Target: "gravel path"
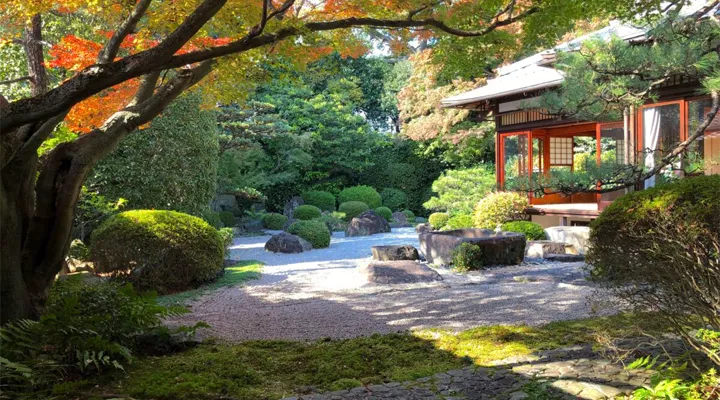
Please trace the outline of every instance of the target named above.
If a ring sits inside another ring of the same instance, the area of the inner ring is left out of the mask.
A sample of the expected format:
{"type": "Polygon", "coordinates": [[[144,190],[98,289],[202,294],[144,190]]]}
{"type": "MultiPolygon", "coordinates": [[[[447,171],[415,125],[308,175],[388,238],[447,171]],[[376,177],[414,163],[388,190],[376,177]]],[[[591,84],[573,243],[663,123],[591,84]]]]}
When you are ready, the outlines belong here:
{"type": "Polygon", "coordinates": [[[588,316],[590,310],[585,300],[593,289],[584,279],[581,268],[583,263],[539,264],[500,268],[460,275],[444,269],[438,270],[445,280],[434,283],[379,286],[366,285],[356,271],[356,266],[369,262],[372,245],[405,244],[419,245],[417,235],[412,228],[401,228],[389,233],[367,237],[345,238],[343,233],[335,233],[330,247],[293,255],[264,252],[263,246],[270,236],[235,238],[231,257],[235,259],[255,259],[265,263],[261,279],[236,287],[220,289],[200,298],[191,304],[192,313],[183,316],[176,322],[189,323],[202,320],[213,326],[204,336],[213,336],[232,341],[251,339],[296,339],[343,338],[420,328],[439,327],[461,330],[480,325],[501,324],[541,324],[556,320],[572,319],[588,316]]]}

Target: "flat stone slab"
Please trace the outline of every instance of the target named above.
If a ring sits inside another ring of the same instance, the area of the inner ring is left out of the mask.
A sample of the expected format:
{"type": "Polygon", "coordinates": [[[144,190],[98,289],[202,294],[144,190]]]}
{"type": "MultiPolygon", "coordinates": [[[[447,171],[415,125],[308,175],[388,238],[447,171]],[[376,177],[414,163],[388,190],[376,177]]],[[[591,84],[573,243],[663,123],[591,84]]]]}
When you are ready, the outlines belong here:
{"type": "Polygon", "coordinates": [[[536,240],[532,241],[528,241],[525,250],[525,256],[531,258],[545,258],[546,255],[551,254],[572,254],[576,255],[579,254],[577,250],[573,244],[548,240],[536,240]]]}
{"type": "Polygon", "coordinates": [[[392,245],[390,246],[372,246],[371,248],[373,259],[379,261],[390,261],[413,260],[417,260],[420,258],[417,249],[411,245],[392,245]]]}
{"type": "Polygon", "coordinates": [[[437,272],[423,264],[413,261],[373,261],[366,266],[359,269],[360,273],[365,276],[368,282],[379,284],[396,284],[407,283],[430,282],[442,280],[442,278],[437,272]]]}
{"type": "Polygon", "coordinates": [[[580,262],[585,260],[585,257],[583,255],[573,254],[545,254],[544,259],[548,261],[557,262],[580,262]]]}

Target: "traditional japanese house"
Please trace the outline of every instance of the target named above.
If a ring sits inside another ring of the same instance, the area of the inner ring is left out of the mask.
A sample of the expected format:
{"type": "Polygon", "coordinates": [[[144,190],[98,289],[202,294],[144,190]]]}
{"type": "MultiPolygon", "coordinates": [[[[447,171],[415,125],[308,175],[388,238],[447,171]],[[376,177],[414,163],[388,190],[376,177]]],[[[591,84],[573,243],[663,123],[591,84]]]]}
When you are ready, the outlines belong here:
{"type": "MultiPolygon", "coordinates": [[[[698,96],[699,83],[678,79],[668,83],[658,90],[659,100],[627,111],[622,119],[611,122],[586,121],[557,117],[532,106],[543,92],[559,86],[564,81],[563,73],[553,67],[558,52],[575,50],[589,37],[607,38],[614,36],[630,41],[642,40],[646,32],[638,28],[613,22],[608,27],[498,69],[496,77],[488,80],[486,85],[442,100],[442,106],[474,110],[494,117],[497,132],[496,149],[496,172],[498,188],[503,189],[507,181],[520,175],[545,174],[562,169],[573,171],[582,166],[587,157],[594,157],[598,163],[607,162],[633,163],[653,167],[657,153],[685,139],[703,119],[712,104],[709,96],[698,96]]],[[[586,225],[614,200],[625,193],[638,187],[600,194],[584,193],[565,196],[558,194],[529,194],[531,219],[545,227],[561,225],[586,225]]],[[[712,122],[696,148],[698,156],[708,160],[720,160],[720,116],[712,122]]],[[[719,163],[705,163],[704,174],[720,173],[719,163]]],[[[655,185],[655,177],[644,182],[644,187],[655,185]]]]}

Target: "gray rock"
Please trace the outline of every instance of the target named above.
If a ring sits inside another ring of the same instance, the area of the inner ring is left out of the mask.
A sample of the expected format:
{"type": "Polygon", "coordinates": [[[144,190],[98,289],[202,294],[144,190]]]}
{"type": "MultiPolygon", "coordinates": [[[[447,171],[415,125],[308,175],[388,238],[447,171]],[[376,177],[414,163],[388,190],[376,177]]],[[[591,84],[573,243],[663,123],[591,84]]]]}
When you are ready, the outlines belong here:
{"type": "Polygon", "coordinates": [[[391,230],[389,223],[374,211],[369,210],[362,213],[358,216],[352,219],[345,231],[345,237],[365,236],[374,235],[372,234],[390,232],[391,230]]]}
{"type": "Polygon", "coordinates": [[[294,209],[301,205],[304,205],[304,200],[299,196],[295,196],[286,202],[284,207],[283,214],[291,221],[294,217],[294,209]]]}
{"type": "Polygon", "coordinates": [[[411,245],[392,245],[390,246],[372,246],[371,249],[374,260],[381,261],[419,260],[419,255],[417,249],[411,245]]]}
{"type": "Polygon", "coordinates": [[[426,232],[419,235],[420,243],[420,250],[431,264],[442,265],[451,265],[453,252],[461,243],[466,242],[478,245],[482,250],[483,264],[487,266],[492,265],[516,265],[523,262],[526,244],[526,239],[523,234],[508,232],[496,232],[484,229],[458,229],[458,230],[426,232]]]}
{"type": "Polygon", "coordinates": [[[360,268],[359,272],[366,277],[367,281],[371,283],[382,284],[416,283],[417,282],[429,282],[442,280],[442,277],[434,270],[421,263],[414,261],[373,261],[366,266],[360,268]]]}
{"type": "Polygon", "coordinates": [[[232,194],[217,194],[213,200],[211,206],[212,209],[217,212],[225,211],[229,211],[237,216],[242,214],[237,202],[236,197],[232,194]]]}
{"type": "Polygon", "coordinates": [[[398,227],[406,227],[410,226],[407,217],[404,213],[400,212],[393,212],[392,214],[393,226],[398,227]]]}
{"type": "Polygon", "coordinates": [[[312,249],[312,245],[307,241],[295,235],[284,232],[272,236],[265,244],[265,250],[277,253],[300,253],[304,251],[308,251],[312,249]]]}
{"type": "Polygon", "coordinates": [[[574,245],[577,250],[580,254],[586,254],[589,240],[589,227],[577,226],[558,226],[544,229],[548,238],[553,241],[565,242],[574,245]]]}
{"type": "Polygon", "coordinates": [[[546,240],[535,240],[533,241],[528,241],[525,250],[525,256],[531,258],[545,258],[545,255],[550,254],[578,254],[577,250],[573,245],[569,243],[546,240]]]}
{"type": "Polygon", "coordinates": [[[418,224],[415,228],[415,231],[419,234],[430,232],[433,230],[432,226],[428,223],[420,223],[422,224],[418,224]]]}

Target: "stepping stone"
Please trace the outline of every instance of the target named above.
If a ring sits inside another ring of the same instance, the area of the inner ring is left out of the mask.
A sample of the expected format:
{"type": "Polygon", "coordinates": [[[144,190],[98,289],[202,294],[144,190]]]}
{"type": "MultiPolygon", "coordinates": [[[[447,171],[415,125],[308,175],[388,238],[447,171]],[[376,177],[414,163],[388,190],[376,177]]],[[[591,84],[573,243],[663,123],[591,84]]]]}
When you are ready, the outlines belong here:
{"type": "Polygon", "coordinates": [[[360,273],[365,276],[368,282],[379,284],[395,284],[406,283],[429,282],[442,280],[442,278],[437,272],[423,264],[413,261],[373,261],[366,266],[359,269],[360,273]]]}
{"type": "Polygon", "coordinates": [[[548,261],[555,262],[580,262],[585,260],[584,255],[570,254],[545,254],[544,259],[548,261]]]}
{"type": "Polygon", "coordinates": [[[387,246],[372,246],[371,248],[373,259],[379,261],[389,261],[412,260],[419,260],[419,254],[416,248],[411,245],[389,245],[387,246]]]}

